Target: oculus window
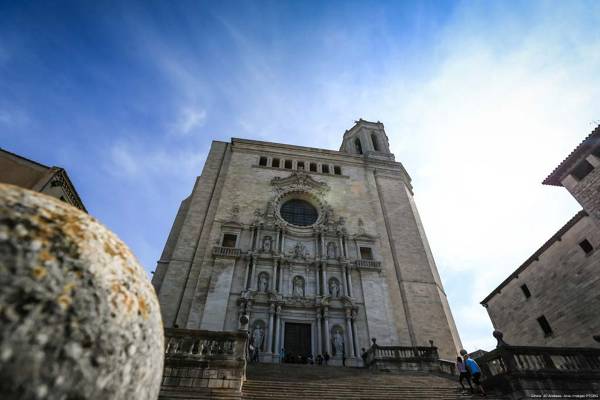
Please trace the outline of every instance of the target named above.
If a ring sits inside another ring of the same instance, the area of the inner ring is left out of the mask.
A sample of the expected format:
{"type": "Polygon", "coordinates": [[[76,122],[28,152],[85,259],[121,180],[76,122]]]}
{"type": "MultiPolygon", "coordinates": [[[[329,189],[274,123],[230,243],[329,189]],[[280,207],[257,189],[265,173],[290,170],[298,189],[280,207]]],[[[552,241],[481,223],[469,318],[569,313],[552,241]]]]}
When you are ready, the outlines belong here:
{"type": "Polygon", "coordinates": [[[292,199],[283,204],[281,208],[281,215],[283,219],[289,223],[300,226],[306,226],[314,224],[318,218],[318,214],[316,208],[306,201],[298,199],[292,199]]]}

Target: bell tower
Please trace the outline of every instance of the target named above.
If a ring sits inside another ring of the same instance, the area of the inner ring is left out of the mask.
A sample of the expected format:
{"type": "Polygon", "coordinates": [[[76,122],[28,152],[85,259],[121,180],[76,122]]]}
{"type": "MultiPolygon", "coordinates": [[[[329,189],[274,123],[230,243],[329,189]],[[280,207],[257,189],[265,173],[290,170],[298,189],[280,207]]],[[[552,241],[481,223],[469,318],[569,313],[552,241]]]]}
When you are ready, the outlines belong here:
{"type": "Polygon", "coordinates": [[[344,134],[343,141],[339,151],[359,155],[363,155],[368,158],[380,158],[394,160],[394,156],[390,151],[388,138],[384,129],[384,125],[380,122],[371,122],[359,119],[351,129],[347,130],[344,134]]]}

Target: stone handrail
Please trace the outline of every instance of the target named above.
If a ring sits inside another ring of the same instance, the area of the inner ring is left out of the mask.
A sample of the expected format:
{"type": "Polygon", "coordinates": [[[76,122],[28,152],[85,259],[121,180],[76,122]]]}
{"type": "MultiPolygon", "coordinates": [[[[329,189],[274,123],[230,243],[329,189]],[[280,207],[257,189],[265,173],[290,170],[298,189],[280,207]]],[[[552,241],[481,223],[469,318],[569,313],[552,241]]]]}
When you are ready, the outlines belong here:
{"type": "Polygon", "coordinates": [[[214,246],[212,252],[213,256],[228,257],[239,257],[242,251],[238,248],[224,247],[218,246],[214,246]]]}
{"type": "Polygon", "coordinates": [[[543,372],[594,371],[600,372],[600,349],[582,348],[564,348],[542,347],[518,346],[502,346],[478,358],[477,361],[480,365],[484,374],[489,377],[511,373],[543,372]]]}
{"type": "Polygon", "coordinates": [[[476,359],[482,371],[482,382],[485,388],[498,391],[509,395],[513,398],[524,398],[541,393],[562,395],[566,394],[586,394],[600,392],[600,349],[516,346],[502,345],[476,359]]]}
{"type": "Polygon", "coordinates": [[[437,347],[415,347],[393,346],[385,346],[373,345],[366,353],[366,364],[368,365],[377,359],[390,359],[399,360],[420,359],[427,360],[438,359],[437,347]]]}
{"type": "Polygon", "coordinates": [[[245,354],[247,334],[244,332],[219,332],[170,328],[165,328],[165,358],[170,359],[209,360],[223,360],[227,359],[236,360],[245,360],[245,354]]]}
{"type": "Polygon", "coordinates": [[[380,269],[381,267],[381,261],[358,259],[354,261],[357,268],[374,269],[380,269]]]}
{"type": "Polygon", "coordinates": [[[165,359],[161,389],[159,399],[184,398],[219,398],[223,397],[230,398],[239,398],[245,377],[246,361],[247,331],[231,332],[219,332],[171,328],[165,328],[165,359]]]}

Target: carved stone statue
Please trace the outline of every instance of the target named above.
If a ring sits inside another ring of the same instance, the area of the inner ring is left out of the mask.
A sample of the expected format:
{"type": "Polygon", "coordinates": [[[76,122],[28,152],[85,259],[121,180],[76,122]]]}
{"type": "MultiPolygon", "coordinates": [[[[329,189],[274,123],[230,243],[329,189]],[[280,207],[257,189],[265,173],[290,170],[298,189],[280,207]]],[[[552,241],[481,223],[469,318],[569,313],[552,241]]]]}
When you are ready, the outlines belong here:
{"type": "Polygon", "coordinates": [[[259,274],[258,290],[261,292],[267,292],[268,290],[268,284],[269,278],[267,273],[263,272],[259,274]]]}
{"type": "Polygon", "coordinates": [[[264,338],[264,333],[261,325],[257,324],[253,332],[252,336],[254,344],[258,349],[262,349],[262,346],[264,338]]]}
{"type": "Polygon", "coordinates": [[[262,248],[264,252],[270,252],[271,250],[272,244],[272,240],[271,236],[265,236],[263,239],[263,244],[262,248]]]}
{"type": "Polygon", "coordinates": [[[337,254],[335,242],[329,242],[327,246],[327,257],[331,259],[335,259],[337,254]]]}
{"type": "Polygon", "coordinates": [[[293,295],[299,297],[304,297],[304,281],[302,277],[298,276],[296,276],[293,281],[293,295]]]}
{"type": "Polygon", "coordinates": [[[338,281],[335,279],[331,279],[329,282],[329,294],[333,297],[339,297],[340,293],[340,289],[338,281]]]}
{"type": "Polygon", "coordinates": [[[342,333],[340,328],[337,328],[334,333],[331,340],[333,345],[334,355],[341,356],[344,350],[344,341],[342,333]]]}
{"type": "Polygon", "coordinates": [[[293,249],[293,250],[292,254],[294,258],[300,258],[304,259],[307,257],[308,253],[305,246],[302,242],[297,242],[293,249]]]}

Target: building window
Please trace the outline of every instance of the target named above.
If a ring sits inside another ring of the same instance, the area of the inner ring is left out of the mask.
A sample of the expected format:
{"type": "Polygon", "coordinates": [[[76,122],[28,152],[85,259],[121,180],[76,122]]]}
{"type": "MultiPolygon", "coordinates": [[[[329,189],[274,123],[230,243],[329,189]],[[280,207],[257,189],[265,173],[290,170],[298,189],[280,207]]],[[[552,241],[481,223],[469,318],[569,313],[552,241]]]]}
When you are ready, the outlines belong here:
{"type": "Polygon", "coordinates": [[[327,174],[329,174],[329,165],[323,164],[321,168],[322,168],[322,173],[327,174]]]}
{"type": "Polygon", "coordinates": [[[571,175],[573,176],[579,181],[581,180],[591,172],[594,168],[587,160],[583,160],[572,170],[571,175]]]}
{"type": "Polygon", "coordinates": [[[600,158],[600,147],[597,147],[593,149],[591,153],[598,158],[600,158]]]}
{"type": "Polygon", "coordinates": [[[543,315],[536,319],[542,329],[546,337],[552,334],[553,332],[551,327],[544,315],[543,315]]]}
{"type": "Polygon", "coordinates": [[[279,168],[280,166],[280,160],[277,158],[273,158],[272,161],[272,167],[279,168]]]}
{"type": "Polygon", "coordinates": [[[361,259],[368,260],[373,260],[373,256],[372,249],[369,247],[360,247],[360,253],[361,259]]]}
{"type": "Polygon", "coordinates": [[[531,294],[526,284],[522,284],[524,285],[521,285],[521,289],[523,292],[525,296],[525,298],[530,298],[531,296],[531,294]]]}
{"type": "Polygon", "coordinates": [[[587,254],[589,254],[593,251],[593,247],[590,242],[586,239],[583,240],[583,241],[579,243],[579,245],[583,251],[587,254]]]}
{"type": "Polygon", "coordinates": [[[341,167],[339,166],[334,166],[334,174],[337,175],[341,175],[341,167]]]}
{"type": "Polygon", "coordinates": [[[359,138],[356,138],[354,142],[355,146],[355,148],[358,154],[363,154],[361,143],[359,138]]]}
{"type": "Polygon", "coordinates": [[[297,199],[292,199],[283,204],[280,212],[283,219],[292,224],[300,226],[306,226],[314,224],[316,222],[318,215],[317,210],[309,203],[303,200],[297,199]]]}
{"type": "Polygon", "coordinates": [[[267,166],[267,157],[260,157],[259,161],[259,165],[262,166],[267,166]]]}
{"type": "Polygon", "coordinates": [[[376,151],[380,151],[380,150],[376,135],[374,134],[372,134],[371,137],[373,145],[374,150],[376,151]]]}
{"type": "Polygon", "coordinates": [[[285,160],[284,164],[284,168],[288,169],[292,169],[292,160],[285,160]]]}
{"type": "Polygon", "coordinates": [[[237,235],[233,234],[224,234],[223,237],[222,243],[222,247],[235,248],[236,246],[237,239],[237,235]]]}
{"type": "Polygon", "coordinates": [[[305,165],[303,161],[298,161],[297,164],[297,169],[299,170],[303,170],[305,169],[305,165]]]}
{"type": "Polygon", "coordinates": [[[310,163],[309,167],[311,172],[317,172],[317,164],[315,163],[310,163]]]}

